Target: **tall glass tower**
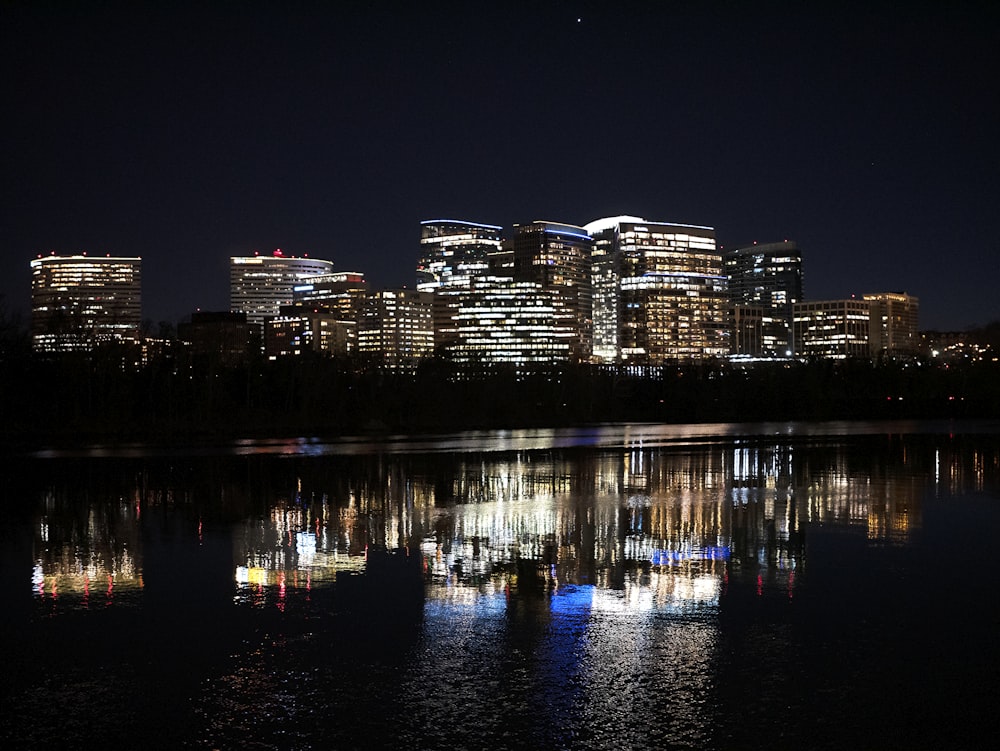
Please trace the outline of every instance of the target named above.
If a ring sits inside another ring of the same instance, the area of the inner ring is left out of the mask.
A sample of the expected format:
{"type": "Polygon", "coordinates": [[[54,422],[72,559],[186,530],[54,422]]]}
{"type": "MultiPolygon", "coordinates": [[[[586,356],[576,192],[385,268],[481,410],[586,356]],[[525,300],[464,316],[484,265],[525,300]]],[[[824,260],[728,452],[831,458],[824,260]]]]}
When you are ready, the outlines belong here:
{"type": "Polygon", "coordinates": [[[759,330],[757,335],[749,337],[735,336],[734,342],[747,342],[732,353],[770,357],[790,357],[795,351],[793,316],[793,306],[802,300],[802,264],[800,250],[795,242],[784,241],[765,244],[756,244],[727,251],[723,254],[724,271],[728,278],[729,298],[734,311],[734,320],[754,321],[759,330]]]}
{"type": "Polygon", "coordinates": [[[593,345],[591,259],[594,245],[591,237],[583,227],[555,222],[536,221],[525,225],[515,225],[512,242],[513,252],[513,276],[516,281],[537,283],[544,290],[558,297],[557,305],[562,324],[572,331],[570,360],[583,363],[591,358],[593,345]]]}
{"type": "Polygon", "coordinates": [[[593,271],[594,285],[595,354],[603,361],[619,361],[627,364],[656,365],[665,361],[701,359],[724,355],[728,348],[726,282],[712,227],[647,221],[637,217],[623,216],[596,220],[585,227],[594,240],[593,271]]]}
{"type": "Polygon", "coordinates": [[[471,278],[486,276],[489,269],[489,256],[497,252],[501,243],[501,227],[460,220],[439,219],[421,222],[421,253],[417,268],[417,290],[431,292],[440,287],[460,286],[468,288],[471,278]]]}

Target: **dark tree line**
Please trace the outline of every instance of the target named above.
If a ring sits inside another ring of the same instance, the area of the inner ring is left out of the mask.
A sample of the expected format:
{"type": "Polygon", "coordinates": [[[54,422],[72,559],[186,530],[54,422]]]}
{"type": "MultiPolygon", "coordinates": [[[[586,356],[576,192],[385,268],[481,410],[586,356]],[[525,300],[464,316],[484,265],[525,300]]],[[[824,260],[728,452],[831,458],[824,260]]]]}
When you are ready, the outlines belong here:
{"type": "Polygon", "coordinates": [[[431,432],[470,429],[564,426],[623,421],[686,422],[968,417],[1000,418],[1000,365],[990,359],[950,364],[860,360],[775,363],[735,366],[720,361],[658,368],[638,373],[619,368],[579,365],[524,376],[504,365],[472,372],[433,357],[411,372],[397,372],[358,360],[315,356],[270,361],[258,356],[235,368],[162,356],[138,367],[136,349],[111,346],[88,352],[46,357],[32,352],[24,332],[0,320],[0,442],[8,446],[84,441],[153,440],[171,441],[210,440],[241,436],[322,435],[392,432],[431,432]]]}
{"type": "Polygon", "coordinates": [[[713,363],[661,369],[636,376],[615,369],[579,366],[524,377],[507,368],[476,374],[461,373],[447,363],[431,361],[409,374],[376,368],[360,369],[353,363],[331,358],[254,362],[242,367],[219,369],[175,368],[161,362],[136,370],[125,370],[111,358],[64,357],[48,360],[31,358],[14,369],[5,362],[0,393],[4,442],[99,440],[171,440],[272,435],[334,435],[368,432],[428,432],[478,428],[552,427],[619,421],[679,422],[964,417],[1000,417],[1000,367],[995,363],[976,363],[948,368],[862,362],[769,364],[744,369],[713,363]]]}

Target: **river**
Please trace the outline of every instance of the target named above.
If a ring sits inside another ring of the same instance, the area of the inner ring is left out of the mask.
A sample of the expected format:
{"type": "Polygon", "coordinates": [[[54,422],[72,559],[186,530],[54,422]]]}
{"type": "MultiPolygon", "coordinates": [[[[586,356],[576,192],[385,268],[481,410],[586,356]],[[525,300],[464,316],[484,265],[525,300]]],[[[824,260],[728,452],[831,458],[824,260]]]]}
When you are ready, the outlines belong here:
{"type": "Polygon", "coordinates": [[[973,421],[599,426],[586,429],[478,432],[447,435],[257,440],[198,446],[103,445],[7,456],[0,519],[0,596],[4,673],[0,737],[6,747],[335,748],[972,748],[992,729],[998,667],[997,614],[992,575],[1000,516],[1000,424],[973,421]]]}

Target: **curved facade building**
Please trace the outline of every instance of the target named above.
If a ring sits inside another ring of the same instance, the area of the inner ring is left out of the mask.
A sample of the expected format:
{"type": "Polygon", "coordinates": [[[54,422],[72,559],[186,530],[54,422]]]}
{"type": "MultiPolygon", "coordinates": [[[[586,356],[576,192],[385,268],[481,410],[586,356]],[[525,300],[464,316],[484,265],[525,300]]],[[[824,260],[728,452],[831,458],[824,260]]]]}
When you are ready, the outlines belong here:
{"type": "Polygon", "coordinates": [[[303,257],[287,256],[279,249],[274,251],[272,255],[235,256],[230,258],[230,311],[246,313],[249,322],[261,326],[267,318],[277,316],[282,305],[290,305],[293,301],[293,289],[311,278],[333,272],[333,261],[303,257]]]}
{"type": "Polygon", "coordinates": [[[468,286],[471,279],[487,275],[489,268],[489,256],[500,249],[502,227],[460,220],[440,219],[421,222],[421,254],[417,269],[417,290],[422,291],[432,291],[440,287],[459,286],[468,286]]]}

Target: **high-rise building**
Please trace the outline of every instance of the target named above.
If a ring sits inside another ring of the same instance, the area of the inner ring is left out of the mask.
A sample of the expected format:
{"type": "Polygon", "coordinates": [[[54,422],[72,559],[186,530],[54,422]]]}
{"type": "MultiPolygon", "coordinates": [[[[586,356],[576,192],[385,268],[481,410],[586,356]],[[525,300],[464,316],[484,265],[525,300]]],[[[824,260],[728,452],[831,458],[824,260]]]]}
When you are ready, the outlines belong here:
{"type": "Polygon", "coordinates": [[[468,287],[439,288],[434,294],[435,320],[444,322],[435,327],[436,350],[451,361],[472,369],[500,364],[510,365],[525,371],[569,362],[574,331],[560,314],[561,296],[545,290],[538,283],[526,281],[518,282],[509,277],[475,277],[468,287]]]}
{"type": "Polygon", "coordinates": [[[796,356],[840,359],[871,356],[871,307],[868,301],[851,298],[841,300],[805,301],[794,304],[793,308],[795,352],[796,356]]]}
{"type": "Polygon", "coordinates": [[[235,256],[230,258],[230,309],[235,312],[245,312],[249,322],[261,328],[266,319],[279,314],[281,306],[291,304],[293,300],[293,288],[314,277],[331,273],[333,265],[331,261],[305,257],[287,256],[279,248],[271,255],[235,256]]]}
{"type": "Polygon", "coordinates": [[[432,292],[439,287],[468,286],[470,279],[486,275],[489,270],[489,258],[500,249],[502,227],[460,220],[440,220],[421,221],[421,253],[417,268],[417,290],[432,292]]]}
{"type": "Polygon", "coordinates": [[[723,269],[727,277],[730,304],[734,310],[734,326],[738,318],[742,323],[750,319],[750,311],[743,311],[741,315],[735,315],[736,308],[758,308],[760,317],[759,337],[734,335],[731,342],[731,352],[735,354],[772,357],[789,357],[794,352],[793,333],[793,305],[802,300],[802,269],[801,254],[796,243],[785,241],[776,243],[756,244],[729,250],[723,253],[723,269]]]}
{"type": "Polygon", "coordinates": [[[362,272],[335,272],[309,278],[303,283],[294,287],[292,305],[329,311],[338,315],[340,320],[349,321],[357,321],[363,302],[368,291],[368,286],[362,272]]]}
{"type": "Polygon", "coordinates": [[[673,360],[705,359],[726,354],[728,350],[728,316],[725,277],[722,272],[722,259],[716,248],[714,229],[710,227],[646,221],[637,217],[623,216],[597,220],[586,225],[586,230],[594,239],[593,269],[595,306],[595,353],[601,360],[643,365],[654,365],[673,360]]]}
{"type": "Polygon", "coordinates": [[[367,294],[357,324],[357,341],[359,354],[389,368],[406,369],[415,367],[420,360],[431,355],[434,347],[434,336],[432,312],[434,294],[413,290],[399,289],[374,292],[367,294]]]}
{"type": "Polygon", "coordinates": [[[434,314],[435,348],[440,351],[447,349],[455,328],[454,321],[459,298],[450,292],[470,289],[473,280],[480,279],[490,274],[490,268],[501,251],[501,227],[462,220],[439,219],[421,222],[420,255],[416,271],[418,291],[435,293],[434,314]]]}
{"type": "Polygon", "coordinates": [[[137,257],[94,257],[83,255],[61,256],[39,256],[30,262],[32,274],[32,339],[35,350],[52,352],[87,351],[102,343],[139,341],[141,322],[141,259],[137,257]]]}
{"type": "Polygon", "coordinates": [[[919,299],[904,292],[865,293],[862,298],[870,304],[872,322],[871,347],[873,356],[885,355],[892,356],[911,356],[917,353],[921,344],[918,332],[919,299]]]}
{"type": "Polygon", "coordinates": [[[590,360],[593,343],[591,269],[591,258],[593,251],[593,240],[583,227],[553,222],[536,221],[525,225],[515,225],[512,241],[513,257],[513,277],[515,281],[536,283],[543,290],[559,297],[556,314],[562,319],[558,323],[569,328],[573,333],[570,350],[571,361],[582,362],[590,360]]]}
{"type": "Polygon", "coordinates": [[[620,359],[619,344],[619,327],[621,318],[620,303],[621,247],[619,225],[626,222],[644,222],[640,217],[621,216],[594,221],[584,227],[594,240],[591,263],[593,336],[593,357],[597,362],[614,363],[620,359]]]}

